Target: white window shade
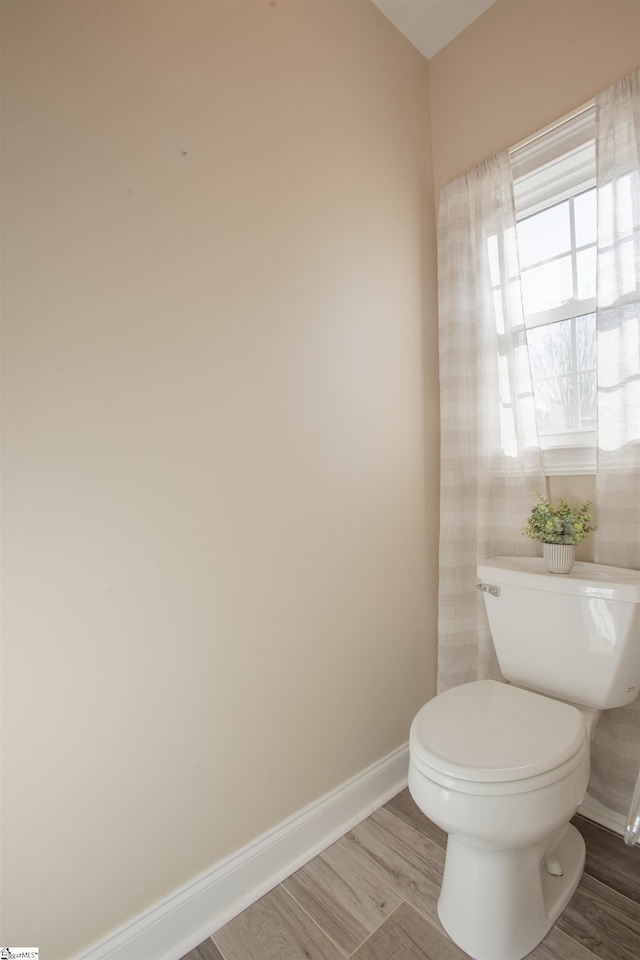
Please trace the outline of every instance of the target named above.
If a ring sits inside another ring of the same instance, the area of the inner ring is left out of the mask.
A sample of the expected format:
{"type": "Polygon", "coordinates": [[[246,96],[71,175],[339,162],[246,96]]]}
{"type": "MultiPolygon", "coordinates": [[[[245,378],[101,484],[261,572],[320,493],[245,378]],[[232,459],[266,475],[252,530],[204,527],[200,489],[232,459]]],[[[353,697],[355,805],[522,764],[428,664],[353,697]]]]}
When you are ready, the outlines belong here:
{"type": "Polygon", "coordinates": [[[512,147],[509,151],[513,177],[523,175],[553,159],[557,156],[594,139],[595,115],[595,101],[589,101],[571,113],[546,127],[512,147]]]}

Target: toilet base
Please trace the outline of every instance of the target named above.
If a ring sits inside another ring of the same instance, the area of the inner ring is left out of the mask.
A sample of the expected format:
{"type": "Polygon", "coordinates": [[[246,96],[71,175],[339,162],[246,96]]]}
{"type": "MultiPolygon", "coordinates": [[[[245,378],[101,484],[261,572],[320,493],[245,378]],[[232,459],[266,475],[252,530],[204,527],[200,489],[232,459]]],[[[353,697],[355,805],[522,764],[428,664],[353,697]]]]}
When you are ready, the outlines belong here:
{"type": "Polygon", "coordinates": [[[566,824],[550,836],[529,846],[512,849],[502,849],[474,843],[457,835],[449,835],[438,913],[444,929],[455,943],[475,960],[521,960],[540,943],[568,903],[580,880],[584,867],[585,847],[582,835],[570,824],[566,824]],[[562,876],[553,875],[546,867],[552,859],[562,866],[562,876]]]}

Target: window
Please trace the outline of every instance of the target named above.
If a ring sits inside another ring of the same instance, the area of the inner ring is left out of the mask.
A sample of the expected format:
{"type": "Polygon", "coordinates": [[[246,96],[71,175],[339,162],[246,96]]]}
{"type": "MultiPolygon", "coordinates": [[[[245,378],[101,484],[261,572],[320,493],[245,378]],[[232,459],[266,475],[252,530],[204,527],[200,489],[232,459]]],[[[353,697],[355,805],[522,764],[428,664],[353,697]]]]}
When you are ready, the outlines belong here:
{"type": "Polygon", "coordinates": [[[531,145],[512,152],[518,240],[523,305],[539,435],[547,474],[595,473],[596,421],[596,348],[595,325],[596,266],[596,224],[595,155],[593,135],[593,110],[589,110],[536,139],[531,145]]]}

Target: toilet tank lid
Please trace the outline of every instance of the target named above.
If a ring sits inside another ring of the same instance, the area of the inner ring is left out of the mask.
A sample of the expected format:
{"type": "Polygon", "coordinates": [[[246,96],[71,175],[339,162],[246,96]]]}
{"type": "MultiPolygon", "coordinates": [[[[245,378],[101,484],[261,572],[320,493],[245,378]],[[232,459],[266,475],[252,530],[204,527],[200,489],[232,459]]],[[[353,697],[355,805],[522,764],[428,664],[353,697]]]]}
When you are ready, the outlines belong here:
{"type": "Polygon", "coordinates": [[[625,568],[587,562],[577,561],[569,574],[551,574],[547,570],[543,559],[539,557],[495,557],[480,562],[477,567],[478,576],[483,582],[513,585],[572,595],[640,603],[640,571],[625,568]]]}

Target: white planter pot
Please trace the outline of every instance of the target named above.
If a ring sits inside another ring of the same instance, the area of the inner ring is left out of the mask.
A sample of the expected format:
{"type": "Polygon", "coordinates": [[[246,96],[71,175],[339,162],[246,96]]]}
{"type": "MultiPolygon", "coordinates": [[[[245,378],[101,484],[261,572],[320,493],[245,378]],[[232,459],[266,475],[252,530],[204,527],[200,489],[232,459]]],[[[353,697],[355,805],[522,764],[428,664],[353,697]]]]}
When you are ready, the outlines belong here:
{"type": "Polygon", "coordinates": [[[571,544],[553,544],[543,543],[543,556],[546,565],[549,572],[559,574],[566,574],[570,572],[573,566],[575,559],[575,546],[571,544]]]}

